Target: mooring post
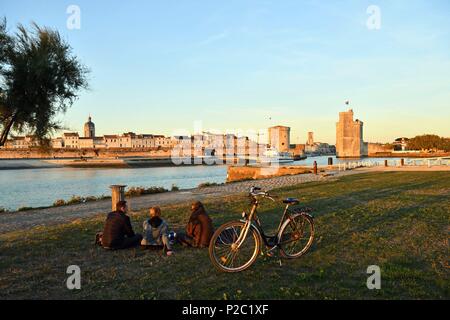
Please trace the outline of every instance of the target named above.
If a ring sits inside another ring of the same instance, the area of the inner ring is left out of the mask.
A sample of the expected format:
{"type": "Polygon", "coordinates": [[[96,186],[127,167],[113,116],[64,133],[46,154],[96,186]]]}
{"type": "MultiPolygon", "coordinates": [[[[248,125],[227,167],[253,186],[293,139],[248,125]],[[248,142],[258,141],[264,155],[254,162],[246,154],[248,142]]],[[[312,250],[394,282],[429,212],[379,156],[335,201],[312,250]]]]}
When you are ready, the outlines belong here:
{"type": "Polygon", "coordinates": [[[405,162],[405,159],[402,158],[401,161],[401,166],[404,166],[405,162]]]}
{"type": "Polygon", "coordinates": [[[314,161],[313,168],[315,176],[316,174],[317,176],[318,172],[317,161],[314,161]]]}
{"type": "Polygon", "coordinates": [[[328,159],[328,166],[332,166],[333,164],[333,159],[334,158],[330,157],[328,159]]]}
{"type": "Polygon", "coordinates": [[[385,160],[384,164],[386,168],[387,166],[388,168],[388,160],[385,160]]]}
{"type": "Polygon", "coordinates": [[[112,211],[116,211],[117,209],[117,207],[116,206],[118,201],[122,201],[125,200],[125,191],[126,185],[111,185],[110,187],[112,191],[112,195],[111,199],[112,203],[112,211]]]}

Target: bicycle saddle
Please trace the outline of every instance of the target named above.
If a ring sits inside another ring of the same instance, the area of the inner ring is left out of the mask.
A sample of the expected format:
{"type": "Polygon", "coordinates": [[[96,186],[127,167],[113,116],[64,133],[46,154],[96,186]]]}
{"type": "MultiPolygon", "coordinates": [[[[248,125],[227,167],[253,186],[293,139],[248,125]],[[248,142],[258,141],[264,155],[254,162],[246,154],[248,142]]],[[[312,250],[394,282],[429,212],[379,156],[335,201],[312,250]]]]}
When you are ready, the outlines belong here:
{"type": "Polygon", "coordinates": [[[299,200],[295,198],[285,198],[287,199],[283,200],[283,203],[288,204],[295,204],[293,205],[299,204],[299,200]]]}

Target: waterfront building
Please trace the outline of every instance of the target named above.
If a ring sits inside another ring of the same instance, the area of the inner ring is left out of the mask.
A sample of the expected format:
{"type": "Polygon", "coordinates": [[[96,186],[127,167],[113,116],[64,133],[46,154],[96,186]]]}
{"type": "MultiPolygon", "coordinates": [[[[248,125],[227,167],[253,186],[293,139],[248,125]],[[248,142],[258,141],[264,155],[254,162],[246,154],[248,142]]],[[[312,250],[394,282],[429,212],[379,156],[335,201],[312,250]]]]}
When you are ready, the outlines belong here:
{"type": "Polygon", "coordinates": [[[291,144],[290,147],[290,152],[293,154],[294,158],[300,158],[305,156],[305,151],[306,145],[304,144],[291,144]]]}
{"type": "Polygon", "coordinates": [[[93,141],[94,148],[99,149],[106,148],[106,144],[105,143],[104,137],[95,137],[94,136],[93,141]]]}
{"type": "Polygon", "coordinates": [[[363,122],[357,119],[353,121],[354,114],[352,108],[348,111],[339,113],[339,121],[336,125],[336,157],[347,157],[356,158],[368,156],[368,143],[363,141],[363,122]]]}
{"type": "MultiPolygon", "coordinates": [[[[159,149],[170,149],[181,144],[185,150],[192,154],[194,150],[197,156],[201,156],[205,155],[207,150],[222,156],[231,155],[235,155],[240,152],[247,152],[250,148],[250,140],[246,137],[238,137],[233,134],[217,134],[207,133],[191,136],[183,136],[167,137],[163,135],[145,134],[137,134],[133,132],[128,132],[121,135],[116,134],[112,135],[106,135],[99,137],[95,137],[95,126],[90,116],[82,129],[85,129],[81,138],[77,132],[64,132],[62,136],[51,139],[50,144],[52,148],[57,149],[159,149]]],[[[20,137],[14,137],[6,142],[2,149],[24,149],[39,145],[39,141],[32,136],[24,136],[20,137]]]]}
{"type": "Polygon", "coordinates": [[[119,136],[117,135],[104,135],[103,140],[104,138],[105,147],[108,148],[119,148],[119,136]]]}
{"type": "Polygon", "coordinates": [[[268,139],[270,147],[274,148],[279,152],[288,152],[290,147],[290,127],[282,126],[273,126],[275,127],[270,127],[268,130],[269,139],[268,139]]]}
{"type": "Polygon", "coordinates": [[[78,133],[68,132],[69,133],[64,133],[62,137],[64,143],[64,147],[70,149],[78,149],[79,147],[79,135],[78,133]]]}
{"type": "Polygon", "coordinates": [[[7,139],[4,145],[5,146],[1,146],[0,149],[12,149],[14,144],[14,140],[12,139],[7,139]]]}
{"type": "Polygon", "coordinates": [[[78,144],[79,149],[90,149],[94,148],[94,140],[93,138],[85,137],[79,137],[78,144]]]}
{"type": "Polygon", "coordinates": [[[368,155],[371,156],[375,156],[378,154],[380,154],[391,153],[393,150],[392,146],[388,144],[378,143],[368,143],[368,155]]]}
{"type": "Polygon", "coordinates": [[[170,148],[172,144],[171,139],[162,135],[153,135],[154,143],[155,147],[168,148],[170,148]]]}
{"type": "Polygon", "coordinates": [[[55,149],[59,149],[64,148],[64,141],[62,137],[58,137],[58,138],[51,139],[51,147],[55,149]]]}
{"type": "Polygon", "coordinates": [[[397,138],[393,143],[394,149],[397,151],[405,151],[407,150],[407,146],[409,141],[409,139],[405,137],[400,137],[402,138],[397,138]]]}
{"type": "Polygon", "coordinates": [[[154,148],[154,144],[153,135],[149,134],[137,134],[139,135],[134,135],[131,141],[132,141],[132,148],[154,148]]]}
{"type": "Polygon", "coordinates": [[[5,149],[25,149],[34,146],[32,136],[19,136],[17,137],[13,137],[5,142],[5,145],[2,147],[5,149]]]}

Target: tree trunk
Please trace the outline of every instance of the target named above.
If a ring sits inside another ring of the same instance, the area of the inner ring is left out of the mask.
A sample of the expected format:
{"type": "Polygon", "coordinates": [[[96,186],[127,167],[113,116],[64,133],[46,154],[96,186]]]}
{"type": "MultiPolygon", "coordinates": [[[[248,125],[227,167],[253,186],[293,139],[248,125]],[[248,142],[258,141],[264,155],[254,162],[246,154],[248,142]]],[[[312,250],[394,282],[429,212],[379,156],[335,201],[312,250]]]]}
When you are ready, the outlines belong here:
{"type": "Polygon", "coordinates": [[[12,116],[5,126],[1,134],[0,139],[0,147],[5,145],[6,141],[7,141],[8,135],[15,121],[17,113],[16,113],[12,115],[12,116]]]}

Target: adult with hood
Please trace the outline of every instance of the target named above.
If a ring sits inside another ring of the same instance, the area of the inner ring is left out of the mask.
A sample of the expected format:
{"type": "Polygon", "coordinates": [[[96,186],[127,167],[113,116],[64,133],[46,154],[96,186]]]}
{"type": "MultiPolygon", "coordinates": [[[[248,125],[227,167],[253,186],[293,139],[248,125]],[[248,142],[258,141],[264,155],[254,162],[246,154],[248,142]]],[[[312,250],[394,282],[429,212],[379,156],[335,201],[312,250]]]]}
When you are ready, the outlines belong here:
{"type": "Polygon", "coordinates": [[[177,237],[181,244],[188,246],[203,248],[209,246],[209,243],[214,231],[211,218],[207,214],[203,205],[200,201],[192,202],[191,209],[191,214],[187,225],[185,234],[181,233],[177,237]]]}

